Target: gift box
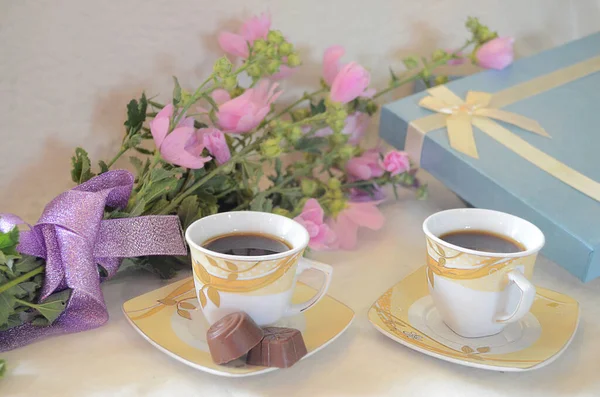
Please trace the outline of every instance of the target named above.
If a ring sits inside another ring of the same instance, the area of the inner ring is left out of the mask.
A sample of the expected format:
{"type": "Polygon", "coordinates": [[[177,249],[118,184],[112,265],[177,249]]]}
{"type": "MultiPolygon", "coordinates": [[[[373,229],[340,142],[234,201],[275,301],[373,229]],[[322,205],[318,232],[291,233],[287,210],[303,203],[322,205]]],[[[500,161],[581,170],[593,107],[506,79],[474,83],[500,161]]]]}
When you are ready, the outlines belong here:
{"type": "Polygon", "coordinates": [[[418,164],[473,206],[494,209],[514,214],[532,222],[542,229],[546,237],[546,245],[542,253],[585,282],[600,276],[600,132],[600,33],[518,61],[502,71],[490,70],[429,89],[384,106],[381,113],[380,136],[393,146],[408,151],[418,164]]]}

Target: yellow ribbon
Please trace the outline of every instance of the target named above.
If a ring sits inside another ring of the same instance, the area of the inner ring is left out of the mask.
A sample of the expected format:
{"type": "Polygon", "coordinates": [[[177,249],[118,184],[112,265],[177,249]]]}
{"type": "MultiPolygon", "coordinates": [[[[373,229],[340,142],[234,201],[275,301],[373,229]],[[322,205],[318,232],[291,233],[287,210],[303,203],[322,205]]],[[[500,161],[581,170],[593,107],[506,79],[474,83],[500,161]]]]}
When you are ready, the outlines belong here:
{"type": "Polygon", "coordinates": [[[478,154],[471,126],[475,126],[489,136],[515,153],[568,185],[600,202],[600,183],[584,175],[540,150],[493,120],[500,120],[520,127],[528,131],[547,137],[550,137],[537,122],[520,115],[498,109],[596,72],[600,71],[600,55],[587,60],[508,88],[493,95],[479,92],[469,92],[465,102],[444,85],[428,89],[430,96],[421,100],[420,105],[437,113],[411,122],[407,136],[406,150],[414,156],[417,162],[420,158],[424,134],[445,127],[448,131],[451,148],[478,159],[478,154]]]}
{"type": "Polygon", "coordinates": [[[456,96],[446,86],[439,86],[429,90],[430,96],[422,98],[419,105],[430,110],[447,115],[445,122],[448,130],[448,134],[451,147],[458,151],[475,158],[479,158],[474,138],[472,124],[484,130],[485,126],[493,119],[503,121],[517,126],[529,131],[546,137],[550,137],[537,121],[528,118],[517,114],[490,107],[492,95],[484,92],[469,91],[465,102],[456,96]]]}

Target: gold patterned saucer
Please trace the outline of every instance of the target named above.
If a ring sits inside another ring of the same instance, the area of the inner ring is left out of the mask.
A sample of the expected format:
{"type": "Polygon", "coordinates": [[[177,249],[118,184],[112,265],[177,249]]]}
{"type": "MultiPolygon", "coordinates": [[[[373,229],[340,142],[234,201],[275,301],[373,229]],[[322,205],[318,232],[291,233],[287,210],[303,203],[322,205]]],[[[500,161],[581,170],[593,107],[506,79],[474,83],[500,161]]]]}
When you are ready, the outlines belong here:
{"type": "MultiPolygon", "coordinates": [[[[224,366],[213,363],[206,342],[206,332],[209,326],[201,311],[196,297],[193,278],[188,278],[134,298],[124,303],[123,310],[130,323],[146,340],[163,352],[181,362],[199,370],[217,375],[229,377],[240,377],[263,374],[278,369],[246,365],[243,360],[235,361],[224,366]]],[[[326,295],[315,305],[308,310],[296,316],[285,318],[275,325],[299,329],[302,333],[308,352],[304,358],[308,357],[325,347],[345,331],[354,318],[354,312],[342,303],[326,295]]],[[[298,282],[292,299],[294,303],[305,301],[315,295],[315,290],[304,284],[298,282]]]]}
{"type": "Polygon", "coordinates": [[[579,305],[577,301],[563,294],[542,288],[536,286],[537,294],[530,312],[518,322],[510,324],[499,334],[487,337],[475,338],[465,338],[456,334],[445,325],[436,310],[428,290],[426,274],[426,267],[422,267],[391,288],[375,302],[369,311],[369,320],[380,332],[405,346],[436,358],[467,366],[496,371],[526,371],[540,368],[553,362],[567,347],[575,334],[579,321],[579,305]]]}

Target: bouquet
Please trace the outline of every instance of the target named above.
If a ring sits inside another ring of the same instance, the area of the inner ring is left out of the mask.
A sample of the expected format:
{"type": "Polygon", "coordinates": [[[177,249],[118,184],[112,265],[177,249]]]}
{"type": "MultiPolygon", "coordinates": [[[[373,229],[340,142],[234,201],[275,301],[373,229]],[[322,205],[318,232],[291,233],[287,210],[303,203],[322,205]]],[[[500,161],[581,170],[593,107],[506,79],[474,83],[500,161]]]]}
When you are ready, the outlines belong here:
{"type": "MultiPolygon", "coordinates": [[[[104,219],[132,218],[142,215],[178,215],[183,228],[200,218],[219,212],[245,210],[267,211],[293,218],[305,226],[310,235],[310,249],[353,249],[359,228],[379,229],[385,221],[377,206],[385,197],[384,186],[412,188],[420,198],[425,197],[426,187],[420,183],[406,153],[361,147],[361,141],[370,119],[378,110],[377,98],[418,78],[428,83],[434,69],[441,65],[460,62],[468,58],[484,67],[502,68],[512,61],[512,38],[500,38],[476,19],[469,18],[466,25],[471,35],[463,47],[455,51],[436,50],[430,57],[408,57],[403,61],[407,71],[400,76],[391,70],[389,85],[378,91],[370,87],[370,73],[356,62],[340,63],[345,51],[341,46],[332,46],[324,53],[322,78],[315,92],[307,92],[285,107],[276,102],[284,90],[281,82],[301,65],[300,55],[282,33],[272,29],[269,15],[262,15],[246,20],[238,33],[222,32],[219,36],[219,45],[230,56],[217,59],[211,74],[192,90],[174,78],[173,96],[163,103],[144,94],[128,103],[122,144],[113,159],[98,161],[95,168],[85,149],[77,148],[73,157],[71,177],[76,184],[81,184],[112,169],[118,159],[127,154],[136,172],[132,193],[126,205],[116,208],[105,207],[104,219]],[[462,55],[467,47],[473,47],[471,55],[462,55]]],[[[44,278],[44,260],[18,252],[19,229],[2,224],[5,215],[0,214],[0,333],[25,323],[43,327],[51,325],[61,314],[71,294],[68,288],[54,293],[42,302],[37,301],[44,278]]],[[[126,258],[121,265],[144,267],[163,277],[171,277],[179,269],[190,266],[187,256],[126,258]]],[[[98,266],[98,277],[107,276],[106,269],[98,266]]],[[[444,76],[436,76],[436,84],[445,83],[444,76]]]]}

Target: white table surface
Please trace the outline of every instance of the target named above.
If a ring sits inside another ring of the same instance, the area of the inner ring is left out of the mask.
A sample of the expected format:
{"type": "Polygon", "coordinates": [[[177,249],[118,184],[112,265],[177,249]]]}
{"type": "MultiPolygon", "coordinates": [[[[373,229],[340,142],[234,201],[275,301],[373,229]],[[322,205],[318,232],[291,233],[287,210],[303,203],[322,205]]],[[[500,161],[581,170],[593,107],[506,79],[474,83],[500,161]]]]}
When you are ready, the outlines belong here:
{"type": "MultiPolygon", "coordinates": [[[[124,273],[104,284],[103,289],[110,313],[110,321],[101,328],[83,333],[55,337],[0,355],[8,361],[8,374],[0,383],[0,397],[101,396],[215,396],[376,396],[381,395],[415,397],[456,396],[529,396],[600,396],[600,279],[584,284],[544,257],[537,261],[534,277],[535,284],[571,295],[581,303],[582,317],[579,329],[569,349],[556,361],[547,367],[532,372],[514,373],[493,372],[465,367],[439,360],[411,350],[380,334],[368,321],[367,312],[372,303],[389,287],[424,264],[425,246],[420,224],[429,215],[439,210],[461,206],[460,201],[444,187],[433,180],[428,201],[417,201],[409,194],[403,194],[399,201],[391,201],[381,206],[388,223],[378,232],[362,230],[356,251],[316,253],[312,257],[334,265],[335,271],[329,294],[351,307],[356,313],[356,318],[346,333],[322,351],[289,369],[249,378],[222,378],[195,370],[170,358],[153,347],[131,328],[121,311],[122,302],[168,283],[143,272],[124,273]]],[[[304,278],[311,285],[318,281],[318,275],[307,274],[304,278]]]]}

